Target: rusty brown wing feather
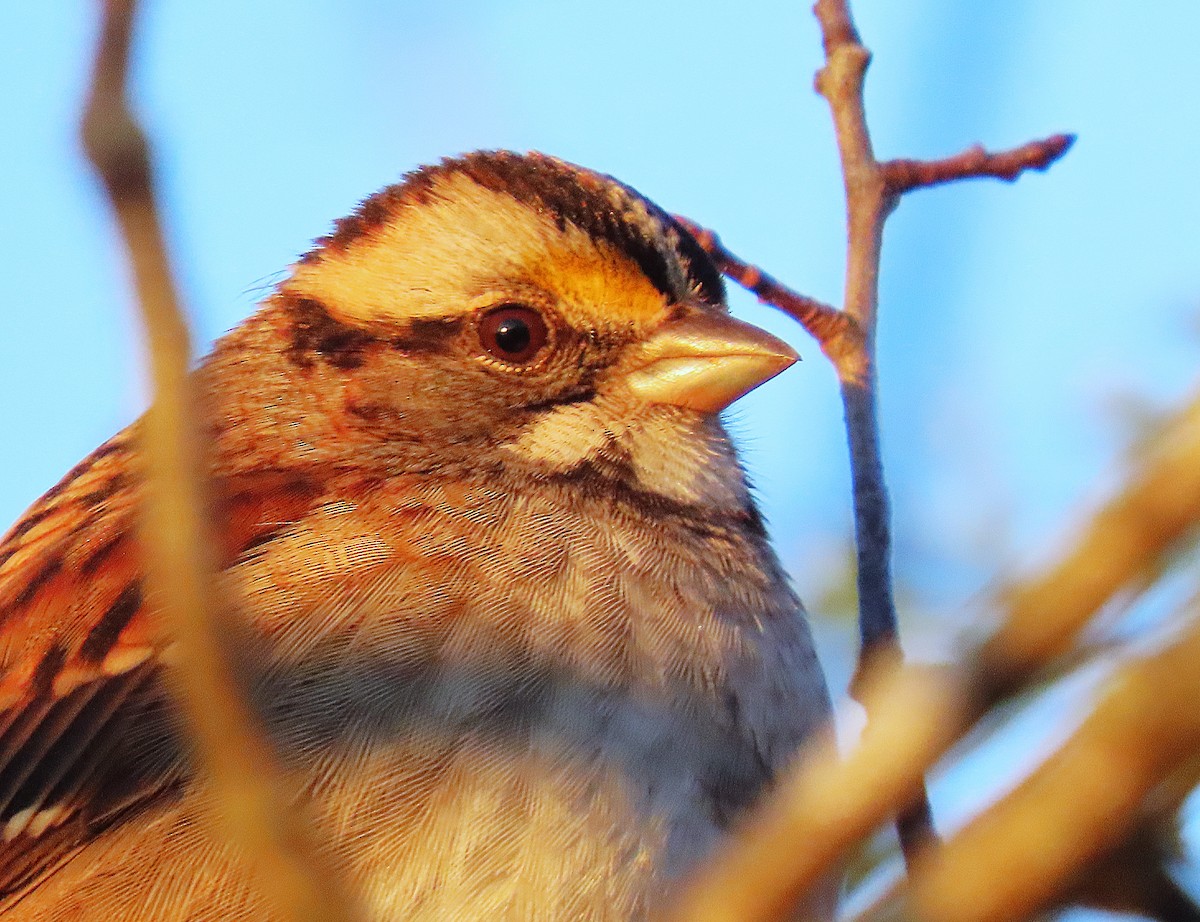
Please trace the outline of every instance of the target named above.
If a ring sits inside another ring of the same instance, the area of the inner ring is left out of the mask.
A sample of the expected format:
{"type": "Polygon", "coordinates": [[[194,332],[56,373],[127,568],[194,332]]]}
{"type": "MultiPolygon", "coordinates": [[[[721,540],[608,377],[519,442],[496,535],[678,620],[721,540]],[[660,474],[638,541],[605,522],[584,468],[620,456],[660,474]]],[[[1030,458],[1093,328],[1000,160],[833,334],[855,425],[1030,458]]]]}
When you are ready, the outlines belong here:
{"type": "MultiPolygon", "coordinates": [[[[137,534],[137,507],[142,490],[133,444],[137,430],[133,426],[96,450],[31,507],[0,541],[0,900],[27,884],[105,826],[156,797],[168,794],[184,776],[181,754],[161,680],[166,642],[158,636],[143,592],[141,556],[137,534]]],[[[300,519],[317,494],[310,481],[269,471],[243,475],[221,485],[219,505],[226,564],[235,561],[300,519]]]]}

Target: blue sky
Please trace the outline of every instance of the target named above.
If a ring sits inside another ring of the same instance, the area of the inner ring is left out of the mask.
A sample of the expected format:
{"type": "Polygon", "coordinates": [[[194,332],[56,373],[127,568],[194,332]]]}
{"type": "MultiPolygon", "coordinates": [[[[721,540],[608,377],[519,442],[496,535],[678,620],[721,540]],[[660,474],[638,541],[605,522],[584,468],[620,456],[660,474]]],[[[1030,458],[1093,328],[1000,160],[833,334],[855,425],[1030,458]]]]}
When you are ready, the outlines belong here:
{"type": "MultiPolygon", "coordinates": [[[[1165,0],[1150,14],[1135,4],[859,0],[855,14],[875,57],[867,103],[880,156],[941,156],[978,140],[1000,148],[1063,129],[1080,133],[1078,145],[1056,169],[1015,184],[967,183],[910,196],[890,222],[885,247],[880,335],[884,450],[896,508],[897,560],[918,653],[935,654],[965,625],[957,615],[981,589],[1052,548],[1121,471],[1131,407],[1172,405],[1195,385],[1200,333],[1200,189],[1197,179],[1200,3],[1165,0]]],[[[843,243],[841,190],[828,112],[810,88],[821,45],[806,3],[629,2],[548,4],[525,1],[393,4],[375,0],[220,3],[153,2],[143,19],[137,65],[140,104],[159,146],[164,200],[180,278],[202,345],[249,313],[265,285],[358,200],[422,162],[478,147],[538,148],[618,176],[669,208],[716,228],[730,247],[811,295],[839,301],[843,243]]],[[[5,283],[7,335],[0,340],[1,521],[9,522],[81,456],[140,412],[145,402],[140,346],[123,269],[100,199],[77,154],[74,125],[95,27],[91,4],[50,1],[0,6],[0,169],[0,261],[5,283]]],[[[817,599],[841,568],[850,529],[846,466],[834,376],[803,332],[737,293],[733,309],[791,340],[807,360],[739,404],[734,420],[782,553],[804,595],[817,599]]],[[[845,638],[830,630],[826,655],[839,682],[845,673],[845,638]]],[[[939,795],[951,813],[966,809],[977,784],[972,781],[939,795]]]]}

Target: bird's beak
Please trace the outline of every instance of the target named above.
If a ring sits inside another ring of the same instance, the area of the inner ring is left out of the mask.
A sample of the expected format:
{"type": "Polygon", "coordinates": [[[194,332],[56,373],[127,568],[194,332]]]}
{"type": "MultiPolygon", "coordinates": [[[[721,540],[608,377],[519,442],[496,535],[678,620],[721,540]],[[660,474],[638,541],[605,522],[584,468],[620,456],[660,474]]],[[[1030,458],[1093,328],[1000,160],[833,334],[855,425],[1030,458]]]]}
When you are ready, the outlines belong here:
{"type": "Polygon", "coordinates": [[[798,354],[783,341],[758,328],[727,315],[696,309],[686,309],[683,313],[665,322],[642,346],[641,361],[626,378],[632,392],[647,402],[678,406],[706,413],[717,413],[751,390],[783,371],[799,359],[798,354]]]}

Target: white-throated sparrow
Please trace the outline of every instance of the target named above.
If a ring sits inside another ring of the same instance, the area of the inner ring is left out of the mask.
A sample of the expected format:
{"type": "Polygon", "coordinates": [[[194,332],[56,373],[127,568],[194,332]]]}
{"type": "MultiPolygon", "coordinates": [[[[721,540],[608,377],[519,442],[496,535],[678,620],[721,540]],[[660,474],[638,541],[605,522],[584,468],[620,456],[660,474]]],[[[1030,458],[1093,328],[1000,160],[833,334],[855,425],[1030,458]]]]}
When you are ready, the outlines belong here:
{"type": "MultiPolygon", "coordinates": [[[[661,210],[616,180],[543,156],[492,152],[442,162],[374,195],[312,250],[252,317],[221,339],[198,373],[211,441],[215,523],[223,541],[223,590],[247,626],[246,681],[284,762],[301,777],[322,841],[374,919],[642,919],[669,898],[673,882],[704,856],[829,712],[828,698],[800,604],[788,587],[717,413],[796,358],[784,343],[728,315],[721,278],[695,241],[661,210]]],[[[270,919],[241,857],[208,826],[205,784],[193,776],[160,676],[169,647],[153,630],[153,600],[143,597],[136,519],[141,493],[136,424],[95,451],[34,505],[0,542],[0,915],[33,920],[270,919]]]]}

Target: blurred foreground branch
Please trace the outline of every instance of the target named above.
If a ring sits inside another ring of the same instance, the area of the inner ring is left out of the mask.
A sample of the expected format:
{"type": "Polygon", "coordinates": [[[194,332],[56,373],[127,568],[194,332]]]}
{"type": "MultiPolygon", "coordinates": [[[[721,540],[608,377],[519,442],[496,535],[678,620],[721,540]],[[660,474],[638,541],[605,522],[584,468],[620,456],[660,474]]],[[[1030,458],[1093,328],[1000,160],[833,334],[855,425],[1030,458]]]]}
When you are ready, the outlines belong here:
{"type": "Polygon", "coordinates": [[[215,541],[207,517],[204,452],[196,426],[196,399],[188,378],[191,356],[188,331],[179,306],[154,195],[151,158],[147,142],[127,103],[127,78],[135,0],[107,0],[81,132],[88,157],[107,191],[126,249],[150,345],[155,399],[147,420],[142,448],[151,486],[144,524],[150,583],[168,635],[178,644],[179,655],[173,678],[202,763],[210,775],[223,815],[234,837],[256,863],[267,896],[293,920],[350,920],[341,888],[314,848],[311,835],[295,806],[296,797],[240,693],[227,653],[229,622],[216,583],[215,541]]]}
{"type": "MultiPolygon", "coordinates": [[[[1095,514],[1072,547],[1033,578],[995,600],[1004,620],[987,641],[951,666],[937,670],[910,666],[872,668],[863,682],[863,698],[871,718],[861,739],[842,761],[830,743],[811,751],[794,773],[781,784],[734,841],[695,880],[675,918],[718,922],[783,919],[799,897],[862,838],[870,833],[920,790],[923,775],[994,705],[1023,686],[1073,642],[1095,613],[1121,590],[1138,591],[1147,575],[1200,523],[1200,394],[1164,428],[1164,435],[1133,472],[1122,491],[1095,514]]],[[[1127,820],[1131,800],[1155,778],[1161,781],[1185,754],[1169,743],[1165,755],[1124,756],[1067,784],[1063,766],[1078,770],[1082,753],[1121,753],[1114,740],[1143,720],[1165,732],[1161,710],[1187,695],[1200,661],[1181,651],[1135,668],[1135,695],[1109,698],[1112,719],[1102,716],[1058,763],[1051,763],[1058,822],[1073,824],[1071,809],[1106,816],[1095,805],[1115,804],[1127,820]],[[1132,781],[1113,780],[1128,768],[1132,781]],[[1160,680],[1185,684],[1160,688],[1160,680]]],[[[980,860],[982,830],[1007,829],[1025,846],[1026,862],[1040,862],[1040,848],[1030,848],[1032,830],[1018,822],[1025,812],[998,828],[987,818],[944,846],[946,857],[924,855],[912,885],[915,911],[946,911],[930,918],[963,918],[969,907],[995,907],[997,857],[980,860]],[[962,870],[968,856],[979,865],[970,875],[962,870]]],[[[1031,879],[1031,897],[977,918],[1023,918],[1052,894],[1068,889],[1080,867],[1060,859],[1031,879]]],[[[1076,858],[1082,862],[1103,846],[1084,826],[1076,858]]],[[[1188,735],[1181,746],[1193,755],[1200,754],[1200,741],[1188,735]]],[[[1193,714],[1168,719],[1193,721],[1193,714]]],[[[1182,650],[1193,651],[1191,635],[1182,650]]]]}
{"type": "Polygon", "coordinates": [[[1076,883],[1083,870],[1117,847],[1139,827],[1149,797],[1161,783],[1200,751],[1200,604],[1193,603],[1192,611],[1180,614],[1191,623],[1181,638],[1162,651],[1124,667],[1110,680],[1108,691],[1088,719],[1057,753],[1011,793],[968,825],[937,851],[912,879],[910,888],[901,888],[899,907],[911,903],[918,917],[929,922],[993,922],[1026,917],[1049,906],[1076,883]]]}

